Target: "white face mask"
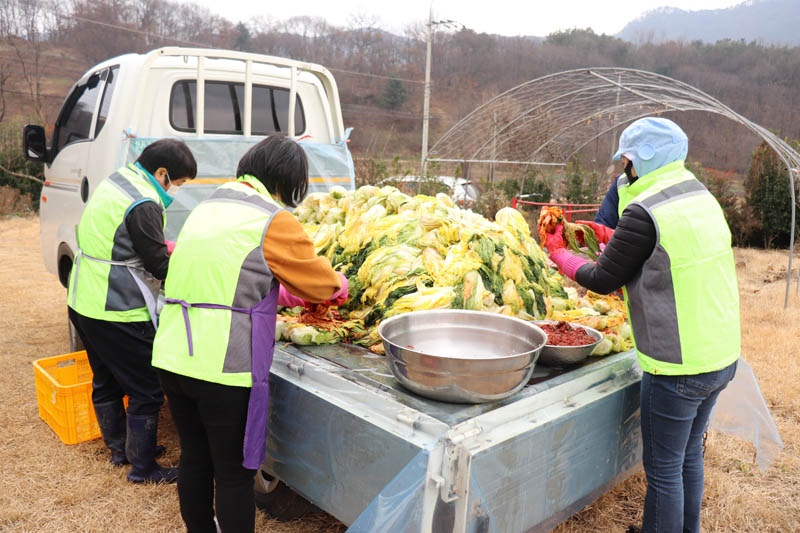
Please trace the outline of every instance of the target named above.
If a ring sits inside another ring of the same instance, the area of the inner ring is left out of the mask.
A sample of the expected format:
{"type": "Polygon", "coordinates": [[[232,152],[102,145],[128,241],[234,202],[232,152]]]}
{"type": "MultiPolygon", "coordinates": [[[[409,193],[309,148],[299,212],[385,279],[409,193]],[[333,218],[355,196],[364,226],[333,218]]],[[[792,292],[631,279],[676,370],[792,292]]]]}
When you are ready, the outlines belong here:
{"type": "Polygon", "coordinates": [[[162,198],[163,203],[165,208],[169,207],[169,205],[173,202],[174,198],[174,194],[177,188],[173,188],[171,185],[171,180],[168,173],[165,168],[165,178],[166,176],[164,188],[166,198],[162,198]],[[172,191],[173,194],[169,194],[170,189],[174,189],[172,191]]]}

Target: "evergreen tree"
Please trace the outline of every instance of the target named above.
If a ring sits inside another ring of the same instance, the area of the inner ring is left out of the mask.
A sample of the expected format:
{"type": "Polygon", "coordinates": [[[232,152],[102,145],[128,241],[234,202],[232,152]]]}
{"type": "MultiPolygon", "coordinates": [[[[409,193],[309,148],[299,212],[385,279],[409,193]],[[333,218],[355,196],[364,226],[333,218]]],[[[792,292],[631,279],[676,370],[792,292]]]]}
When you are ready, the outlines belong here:
{"type": "Polygon", "coordinates": [[[760,237],[765,247],[782,246],[788,245],[791,220],[790,182],[786,167],[775,151],[770,148],[763,140],[751,157],[751,164],[745,182],[748,205],[752,207],[760,225],[760,237]]]}
{"type": "Polygon", "coordinates": [[[400,109],[407,100],[408,96],[406,87],[402,81],[396,78],[390,78],[386,84],[381,99],[381,105],[385,108],[394,111],[400,109]]]}
{"type": "Polygon", "coordinates": [[[248,52],[252,52],[252,37],[250,31],[244,23],[240,22],[236,25],[236,37],[234,45],[234,49],[238,51],[248,52]]]}

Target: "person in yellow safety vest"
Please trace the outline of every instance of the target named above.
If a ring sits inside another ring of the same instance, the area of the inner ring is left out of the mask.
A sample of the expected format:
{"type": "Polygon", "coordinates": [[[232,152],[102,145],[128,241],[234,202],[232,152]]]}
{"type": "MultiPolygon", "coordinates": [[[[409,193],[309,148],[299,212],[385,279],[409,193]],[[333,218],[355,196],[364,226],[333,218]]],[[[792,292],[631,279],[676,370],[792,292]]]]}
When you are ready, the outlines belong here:
{"type": "Polygon", "coordinates": [[[161,283],[168,271],[169,249],[164,237],[165,209],[172,200],[166,190],[196,176],[197,165],[191,151],[182,141],[163,139],[147,145],[135,163],[124,166],[99,184],[89,200],[76,229],[78,246],[68,284],[68,314],[86,349],[93,374],[92,400],[101,434],[111,453],[110,462],[117,466],[132,464],[126,479],[133,483],[156,482],[174,482],[177,477],[176,469],[160,467],[154,458],[164,450],[156,442],[158,415],[164,399],[156,373],[150,363],[156,324],[156,303],[161,283]],[[127,414],[122,404],[125,394],[129,399],[127,414]]]}
{"type": "Polygon", "coordinates": [[[566,251],[562,224],[545,241],[551,259],[564,274],[592,291],[606,294],[623,287],[639,363],[643,373],[640,390],[643,465],[648,482],[642,527],[630,526],[629,532],[699,533],[703,480],[702,438],[717,397],[734,376],[741,351],[739,298],[730,231],[720,205],[709,191],[683,166],[688,150],[688,138],[678,125],[667,119],[650,117],[636,120],[622,132],[614,159],[622,159],[625,173],[618,178],[620,220],[596,263],[589,262],[566,251]]]}
{"type": "Polygon", "coordinates": [[[166,301],[154,343],[152,363],[157,369],[181,443],[178,490],[181,513],[189,532],[216,531],[215,519],[222,531],[248,532],[254,530],[255,512],[253,489],[254,473],[265,460],[269,370],[274,350],[277,306],[319,303],[338,306],[348,298],[348,280],[332,268],[327,258],[317,256],[312,242],[297,219],[280,205],[296,206],[305,196],[308,186],[307,160],[301,145],[287,137],[271,136],[252,147],[239,161],[236,180],[223,185],[191,212],[178,236],[165,286],[166,301]]]}

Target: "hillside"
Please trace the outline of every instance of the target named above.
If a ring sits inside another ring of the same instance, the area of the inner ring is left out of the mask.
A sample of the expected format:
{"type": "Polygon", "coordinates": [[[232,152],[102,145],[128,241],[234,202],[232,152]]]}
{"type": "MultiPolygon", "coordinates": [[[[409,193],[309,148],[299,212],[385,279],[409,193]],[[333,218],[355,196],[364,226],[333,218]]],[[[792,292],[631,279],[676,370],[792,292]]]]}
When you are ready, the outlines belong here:
{"type": "Polygon", "coordinates": [[[688,42],[698,40],[708,43],[712,43],[725,39],[749,42],[753,41],[769,45],[790,46],[800,45],[800,35],[797,31],[797,23],[800,19],[800,3],[796,0],[749,0],[729,8],[713,10],[687,11],[675,8],[665,7],[649,11],[642,16],[626,25],[616,36],[622,39],[635,43],[661,43],[673,40],[688,42]]]}
{"type": "MultiPolygon", "coordinates": [[[[418,168],[423,110],[426,45],[424,33],[410,29],[397,35],[372,26],[343,28],[328,24],[324,19],[303,17],[268,22],[255,20],[237,24],[212,14],[197,4],[150,0],[145,10],[134,0],[97,0],[77,3],[55,18],[35,14],[30,21],[20,14],[4,18],[6,6],[24,4],[27,0],[0,1],[0,19],[15,23],[0,27],[0,112],[5,101],[6,121],[53,123],[70,85],[98,61],[130,52],[142,53],[160,46],[204,46],[268,54],[322,64],[336,75],[345,125],[355,127],[349,147],[358,159],[382,159],[397,156],[408,162],[409,170],[418,168]],[[391,85],[404,96],[388,106],[386,96],[391,85]],[[26,24],[32,23],[44,31],[24,39],[26,24]]],[[[701,40],[641,45],[584,28],[552,33],[544,39],[491,35],[464,28],[457,31],[441,30],[434,34],[431,74],[429,147],[455,123],[495,96],[528,81],[567,70],[610,66],[645,70],[668,76],[702,90],[743,116],[790,140],[800,138],[800,48],[780,48],[735,40],[704,44],[701,40]]],[[[692,139],[689,157],[704,166],[742,176],[760,139],[737,123],[708,113],[691,111],[673,115],[692,139]]],[[[703,16],[715,12],[722,20],[744,10],[782,10],[773,23],[757,23],[777,37],[787,21],[800,20],[797,0],[764,0],[714,12],[661,11],[654,16],[659,28],[692,28],[688,22],[669,22],[671,16],[703,16]]],[[[581,152],[582,163],[604,173],[614,140],[609,137],[581,152]]],[[[515,177],[530,170],[515,167],[507,172],[515,177]]],[[[472,177],[487,177],[488,168],[476,169],[472,177]]],[[[716,20],[704,27],[722,27],[716,20]]]]}

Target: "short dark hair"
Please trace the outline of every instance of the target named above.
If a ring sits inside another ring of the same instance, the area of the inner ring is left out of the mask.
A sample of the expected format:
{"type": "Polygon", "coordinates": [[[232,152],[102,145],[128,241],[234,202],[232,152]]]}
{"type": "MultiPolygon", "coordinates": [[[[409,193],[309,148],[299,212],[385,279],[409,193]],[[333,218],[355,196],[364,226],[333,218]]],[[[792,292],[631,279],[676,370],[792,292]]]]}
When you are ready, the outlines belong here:
{"type": "Polygon", "coordinates": [[[271,135],[252,147],[243,155],[238,164],[236,175],[240,177],[244,175],[252,175],[264,184],[268,191],[273,195],[277,193],[280,200],[289,207],[296,207],[306,195],[308,188],[308,166],[305,153],[300,144],[285,136],[277,135],[271,135]]]}
{"type": "Polygon", "coordinates": [[[160,166],[166,168],[171,180],[185,178],[194,179],[197,173],[197,164],[191,151],[184,142],[174,139],[161,139],[145,147],[137,161],[140,165],[153,175],[160,166]]]}

